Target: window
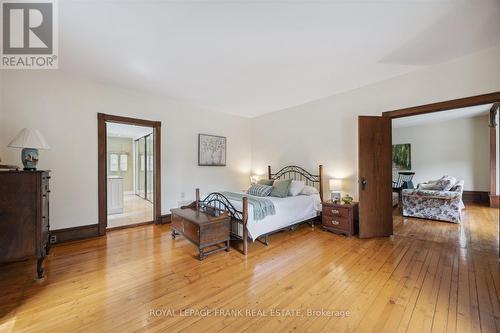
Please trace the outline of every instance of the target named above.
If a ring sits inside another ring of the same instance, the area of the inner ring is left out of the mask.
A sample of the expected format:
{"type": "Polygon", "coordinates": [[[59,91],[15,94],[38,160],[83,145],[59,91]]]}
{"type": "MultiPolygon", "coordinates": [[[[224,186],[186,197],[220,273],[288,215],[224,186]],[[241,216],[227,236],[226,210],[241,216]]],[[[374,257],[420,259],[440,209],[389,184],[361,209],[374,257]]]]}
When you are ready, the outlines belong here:
{"type": "Polygon", "coordinates": [[[127,171],[128,167],[128,155],[126,154],[121,154],[120,157],[120,170],[123,171],[127,171]]]}
{"type": "Polygon", "coordinates": [[[110,171],[118,171],[118,155],[116,154],[110,154],[110,171]]]}

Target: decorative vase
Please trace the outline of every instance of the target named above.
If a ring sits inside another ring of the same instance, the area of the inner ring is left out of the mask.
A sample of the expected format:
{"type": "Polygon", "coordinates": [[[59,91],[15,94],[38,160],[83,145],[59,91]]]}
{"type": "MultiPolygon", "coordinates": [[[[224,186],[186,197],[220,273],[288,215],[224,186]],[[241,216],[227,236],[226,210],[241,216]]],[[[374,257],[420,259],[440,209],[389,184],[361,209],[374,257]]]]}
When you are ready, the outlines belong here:
{"type": "Polygon", "coordinates": [[[345,204],[351,204],[353,201],[353,197],[352,197],[348,194],[346,194],[342,199],[342,200],[344,203],[345,204]]]}
{"type": "Polygon", "coordinates": [[[35,171],[39,158],[38,149],[28,148],[24,148],[22,151],[22,161],[24,168],[25,171],[35,171]]]}

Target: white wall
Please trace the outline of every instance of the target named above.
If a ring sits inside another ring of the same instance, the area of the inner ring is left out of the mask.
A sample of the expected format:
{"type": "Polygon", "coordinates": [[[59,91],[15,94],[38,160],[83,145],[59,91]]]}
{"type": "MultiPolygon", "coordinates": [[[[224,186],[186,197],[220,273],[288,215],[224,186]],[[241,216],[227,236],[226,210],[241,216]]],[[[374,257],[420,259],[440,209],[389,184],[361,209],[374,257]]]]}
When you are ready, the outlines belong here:
{"type": "MultiPolygon", "coordinates": [[[[165,214],[181,200],[181,192],[185,192],[187,198],[194,198],[194,189],[198,186],[205,192],[224,189],[240,190],[249,183],[251,156],[250,124],[248,119],[212,112],[201,111],[167,99],[89,82],[77,81],[61,75],[56,71],[9,71],[4,73],[3,100],[2,106],[7,120],[0,133],[0,143],[5,144],[23,127],[34,127],[41,131],[51,146],[51,150],[41,151],[39,168],[52,170],[51,190],[51,227],[55,229],[98,223],[97,174],[97,112],[162,121],[162,213],[165,214]],[[227,167],[197,167],[197,136],[199,132],[227,136],[227,167]]],[[[4,162],[20,164],[20,150],[7,148],[4,162]]]]}
{"type": "Polygon", "coordinates": [[[0,103],[4,118],[0,118],[0,151],[6,163],[20,163],[18,149],[3,148],[22,127],[35,127],[42,131],[51,145],[51,150],[41,152],[40,168],[53,170],[51,206],[51,222],[54,229],[97,223],[97,113],[100,112],[162,121],[162,213],[166,213],[181,200],[181,191],[191,198],[195,187],[199,186],[204,192],[223,189],[238,190],[248,185],[250,166],[254,173],[264,174],[269,163],[275,168],[290,164],[299,164],[315,172],[319,163],[325,164],[325,176],[348,178],[343,189],[357,197],[357,115],[379,115],[384,111],[495,91],[500,91],[500,46],[486,51],[375,84],[249,120],[233,116],[199,110],[166,98],[79,80],[61,75],[58,71],[2,71],[0,103]],[[228,136],[228,167],[197,167],[197,133],[210,133],[228,136]]]}
{"type": "Polygon", "coordinates": [[[443,175],[449,175],[465,181],[464,190],[479,191],[489,191],[489,115],[476,117],[464,118],[409,127],[393,128],[393,144],[411,143],[411,157],[412,169],[415,173],[414,180],[415,187],[418,183],[433,179],[437,179],[443,175]]]}
{"type": "Polygon", "coordinates": [[[446,63],[437,65],[378,83],[259,117],[252,120],[252,168],[254,173],[264,173],[266,164],[270,164],[275,168],[292,163],[302,165],[314,171],[319,163],[324,164],[326,176],[348,178],[344,190],[357,197],[357,115],[378,115],[386,111],[486,93],[500,90],[500,46],[446,63]]]}

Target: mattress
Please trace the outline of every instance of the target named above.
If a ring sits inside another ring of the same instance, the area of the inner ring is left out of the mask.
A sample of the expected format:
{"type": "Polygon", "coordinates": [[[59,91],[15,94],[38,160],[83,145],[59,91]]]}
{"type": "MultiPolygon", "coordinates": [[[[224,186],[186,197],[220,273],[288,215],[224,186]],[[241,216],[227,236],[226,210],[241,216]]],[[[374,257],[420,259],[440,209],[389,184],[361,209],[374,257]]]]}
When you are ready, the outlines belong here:
{"type": "MultiPolygon", "coordinates": [[[[309,219],[316,217],[321,209],[321,200],[319,194],[313,195],[300,195],[282,198],[274,197],[265,197],[272,201],[275,207],[275,214],[266,216],[263,220],[254,220],[253,215],[253,209],[252,205],[248,205],[248,216],[247,227],[249,236],[253,241],[260,236],[280,229],[309,219]]],[[[230,201],[237,210],[242,210],[242,201],[231,200],[230,201]]],[[[238,230],[232,230],[240,236],[242,235],[242,228],[240,225],[238,230]]]]}

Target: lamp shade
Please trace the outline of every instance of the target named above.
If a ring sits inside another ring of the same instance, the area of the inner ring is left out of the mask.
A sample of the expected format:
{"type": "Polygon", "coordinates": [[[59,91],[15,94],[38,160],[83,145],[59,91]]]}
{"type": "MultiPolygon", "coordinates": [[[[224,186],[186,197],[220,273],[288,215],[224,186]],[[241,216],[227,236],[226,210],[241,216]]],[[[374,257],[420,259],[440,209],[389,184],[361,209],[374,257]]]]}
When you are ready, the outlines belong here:
{"type": "Polygon", "coordinates": [[[331,191],[340,191],[342,186],[342,180],[337,178],[333,178],[329,180],[329,187],[331,191]]]}
{"type": "Polygon", "coordinates": [[[50,149],[50,147],[43,136],[38,130],[29,128],[24,128],[19,132],[13,140],[9,143],[8,147],[19,148],[45,149],[50,149]]]}
{"type": "Polygon", "coordinates": [[[252,184],[256,184],[260,179],[260,176],[258,175],[252,175],[250,178],[252,184]]]}

